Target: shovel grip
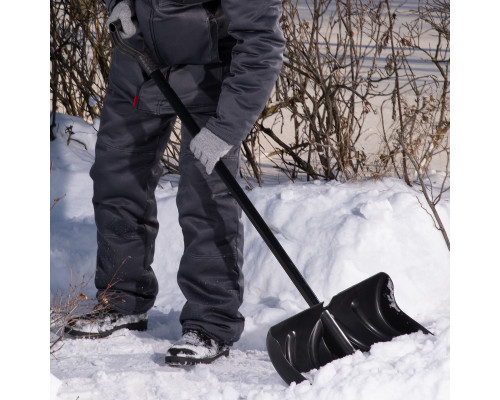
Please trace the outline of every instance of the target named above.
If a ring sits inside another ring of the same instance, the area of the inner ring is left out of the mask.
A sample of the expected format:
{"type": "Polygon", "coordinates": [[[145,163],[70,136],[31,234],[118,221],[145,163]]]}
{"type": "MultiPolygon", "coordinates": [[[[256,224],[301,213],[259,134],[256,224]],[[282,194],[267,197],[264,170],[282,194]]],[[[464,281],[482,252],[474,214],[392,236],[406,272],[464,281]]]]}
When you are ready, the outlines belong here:
{"type": "Polygon", "coordinates": [[[123,31],[123,29],[122,24],[120,20],[118,20],[109,24],[109,29],[111,33],[119,32],[123,31]]]}
{"type": "Polygon", "coordinates": [[[121,21],[117,20],[109,24],[109,28],[113,44],[121,51],[127,55],[135,59],[139,63],[141,67],[147,75],[151,75],[155,70],[160,70],[159,66],[155,63],[149,54],[148,50],[143,45],[143,49],[139,50],[131,45],[121,36],[121,32],[123,32],[121,21]]]}

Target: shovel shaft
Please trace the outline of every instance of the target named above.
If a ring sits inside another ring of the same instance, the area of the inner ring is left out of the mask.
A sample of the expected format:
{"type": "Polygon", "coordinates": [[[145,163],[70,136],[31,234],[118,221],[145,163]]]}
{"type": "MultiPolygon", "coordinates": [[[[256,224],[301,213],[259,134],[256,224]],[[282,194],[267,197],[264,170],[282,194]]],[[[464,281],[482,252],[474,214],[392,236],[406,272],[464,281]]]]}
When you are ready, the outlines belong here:
{"type": "MultiPolygon", "coordinates": [[[[218,161],[214,169],[231,193],[274,255],[310,307],[319,303],[319,300],[314,293],[266,223],[258,212],[241,187],[222,161],[218,161]]],[[[194,136],[200,131],[200,128],[194,120],[186,108],[168,83],[166,79],[159,69],[155,69],[150,75],[167,99],[174,110],[190,133],[194,136]]]]}
{"type": "Polygon", "coordinates": [[[215,170],[226,185],[248,218],[252,223],[287,274],[310,307],[319,304],[319,301],[315,294],[307,283],[302,275],[283,248],[261,216],[250,201],[243,190],[229,171],[223,162],[219,161],[215,166],[215,170]]]}
{"type": "MultiPolygon", "coordinates": [[[[288,255],[238,183],[222,161],[218,161],[214,169],[225,184],[248,218],[259,233],[280,264],[310,307],[319,304],[319,300],[314,293],[288,255]]],[[[111,37],[116,47],[126,54],[132,57],[138,62],[145,73],[151,77],[157,85],[189,132],[194,136],[200,131],[200,128],[191,116],[189,112],[170,85],[158,66],[152,59],[145,48],[140,51],[128,44],[121,36],[121,23],[118,21],[115,23],[110,24],[111,37]]]]}

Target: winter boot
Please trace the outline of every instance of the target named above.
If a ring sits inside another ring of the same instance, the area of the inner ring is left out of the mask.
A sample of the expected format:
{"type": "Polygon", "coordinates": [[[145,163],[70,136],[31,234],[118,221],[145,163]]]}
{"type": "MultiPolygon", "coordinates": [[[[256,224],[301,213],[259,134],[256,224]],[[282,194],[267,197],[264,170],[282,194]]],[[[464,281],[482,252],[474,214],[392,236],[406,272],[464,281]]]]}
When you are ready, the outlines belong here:
{"type": "Polygon", "coordinates": [[[185,330],[182,336],[167,352],[165,360],[166,363],[172,366],[179,366],[192,365],[202,363],[207,364],[222,356],[229,356],[229,345],[216,341],[203,332],[198,330],[185,330]]]}
{"type": "Polygon", "coordinates": [[[126,315],[98,305],[90,312],[77,317],[71,320],[65,328],[65,333],[75,337],[96,338],[102,338],[108,336],[115,331],[121,329],[125,329],[143,331],[147,329],[147,324],[148,320],[147,313],[130,315],[126,315]]]}

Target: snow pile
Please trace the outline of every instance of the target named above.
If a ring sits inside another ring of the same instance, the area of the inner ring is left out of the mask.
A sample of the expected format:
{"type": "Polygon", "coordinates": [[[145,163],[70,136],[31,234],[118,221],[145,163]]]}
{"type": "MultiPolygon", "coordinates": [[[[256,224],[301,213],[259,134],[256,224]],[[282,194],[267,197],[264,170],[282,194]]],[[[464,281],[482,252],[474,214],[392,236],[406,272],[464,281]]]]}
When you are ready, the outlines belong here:
{"type": "MultiPolygon", "coordinates": [[[[164,366],[165,351],[180,335],[179,317],[183,299],[176,282],[177,267],[183,248],[175,201],[177,190],[176,177],[164,177],[157,190],[160,230],[153,267],[159,280],[160,292],[146,332],[119,331],[103,340],[67,340],[51,361],[52,389],[58,399],[219,399],[223,400],[250,399],[312,399],[317,400],[339,398],[344,400],[381,399],[446,399],[449,395],[449,298],[449,253],[443,240],[423,206],[426,202],[418,191],[395,179],[341,184],[333,182],[288,183],[252,189],[248,195],[319,298],[328,302],[336,293],[381,271],[388,272],[394,283],[396,300],[401,309],[433,332],[434,336],[417,333],[374,345],[369,353],[359,352],[309,373],[310,382],[286,386],[270,363],[265,347],[265,337],[270,326],[307,308],[306,304],[250,223],[245,217],[245,299],[241,310],[247,320],[242,338],[232,349],[229,357],[209,365],[181,369],[164,366]]],[[[51,201],[62,196],[51,212],[51,293],[67,291],[71,273],[91,277],[94,271],[96,245],[92,205],[92,183],[88,175],[93,159],[97,125],[91,126],[74,117],[61,116],[57,140],[51,144],[51,158],[54,162],[51,178],[51,201]],[[70,124],[74,133],[68,147],[66,127],[70,124]]],[[[449,198],[445,197],[437,206],[445,225],[449,227],[449,198]]],[[[93,297],[95,290],[90,283],[85,294],[93,297]]]]}

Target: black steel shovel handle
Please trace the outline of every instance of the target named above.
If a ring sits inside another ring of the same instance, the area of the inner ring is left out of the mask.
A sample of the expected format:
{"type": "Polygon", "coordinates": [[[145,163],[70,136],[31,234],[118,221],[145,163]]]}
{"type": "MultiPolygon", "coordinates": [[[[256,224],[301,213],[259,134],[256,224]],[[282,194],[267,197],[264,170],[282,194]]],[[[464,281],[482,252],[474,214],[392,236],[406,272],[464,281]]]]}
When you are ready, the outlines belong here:
{"type": "MultiPolygon", "coordinates": [[[[303,297],[310,307],[319,304],[319,300],[314,293],[290,258],[238,183],[222,161],[218,161],[214,169],[230,191],[231,193],[270,249],[303,297]]],[[[160,70],[160,67],[153,61],[148,53],[147,48],[140,51],[126,42],[121,36],[121,23],[118,21],[110,24],[111,38],[116,47],[124,53],[134,58],[140,65],[146,74],[150,76],[155,82],[183,123],[190,133],[194,136],[200,131],[200,128],[194,120],[187,109],[173,90],[160,70]]]]}

